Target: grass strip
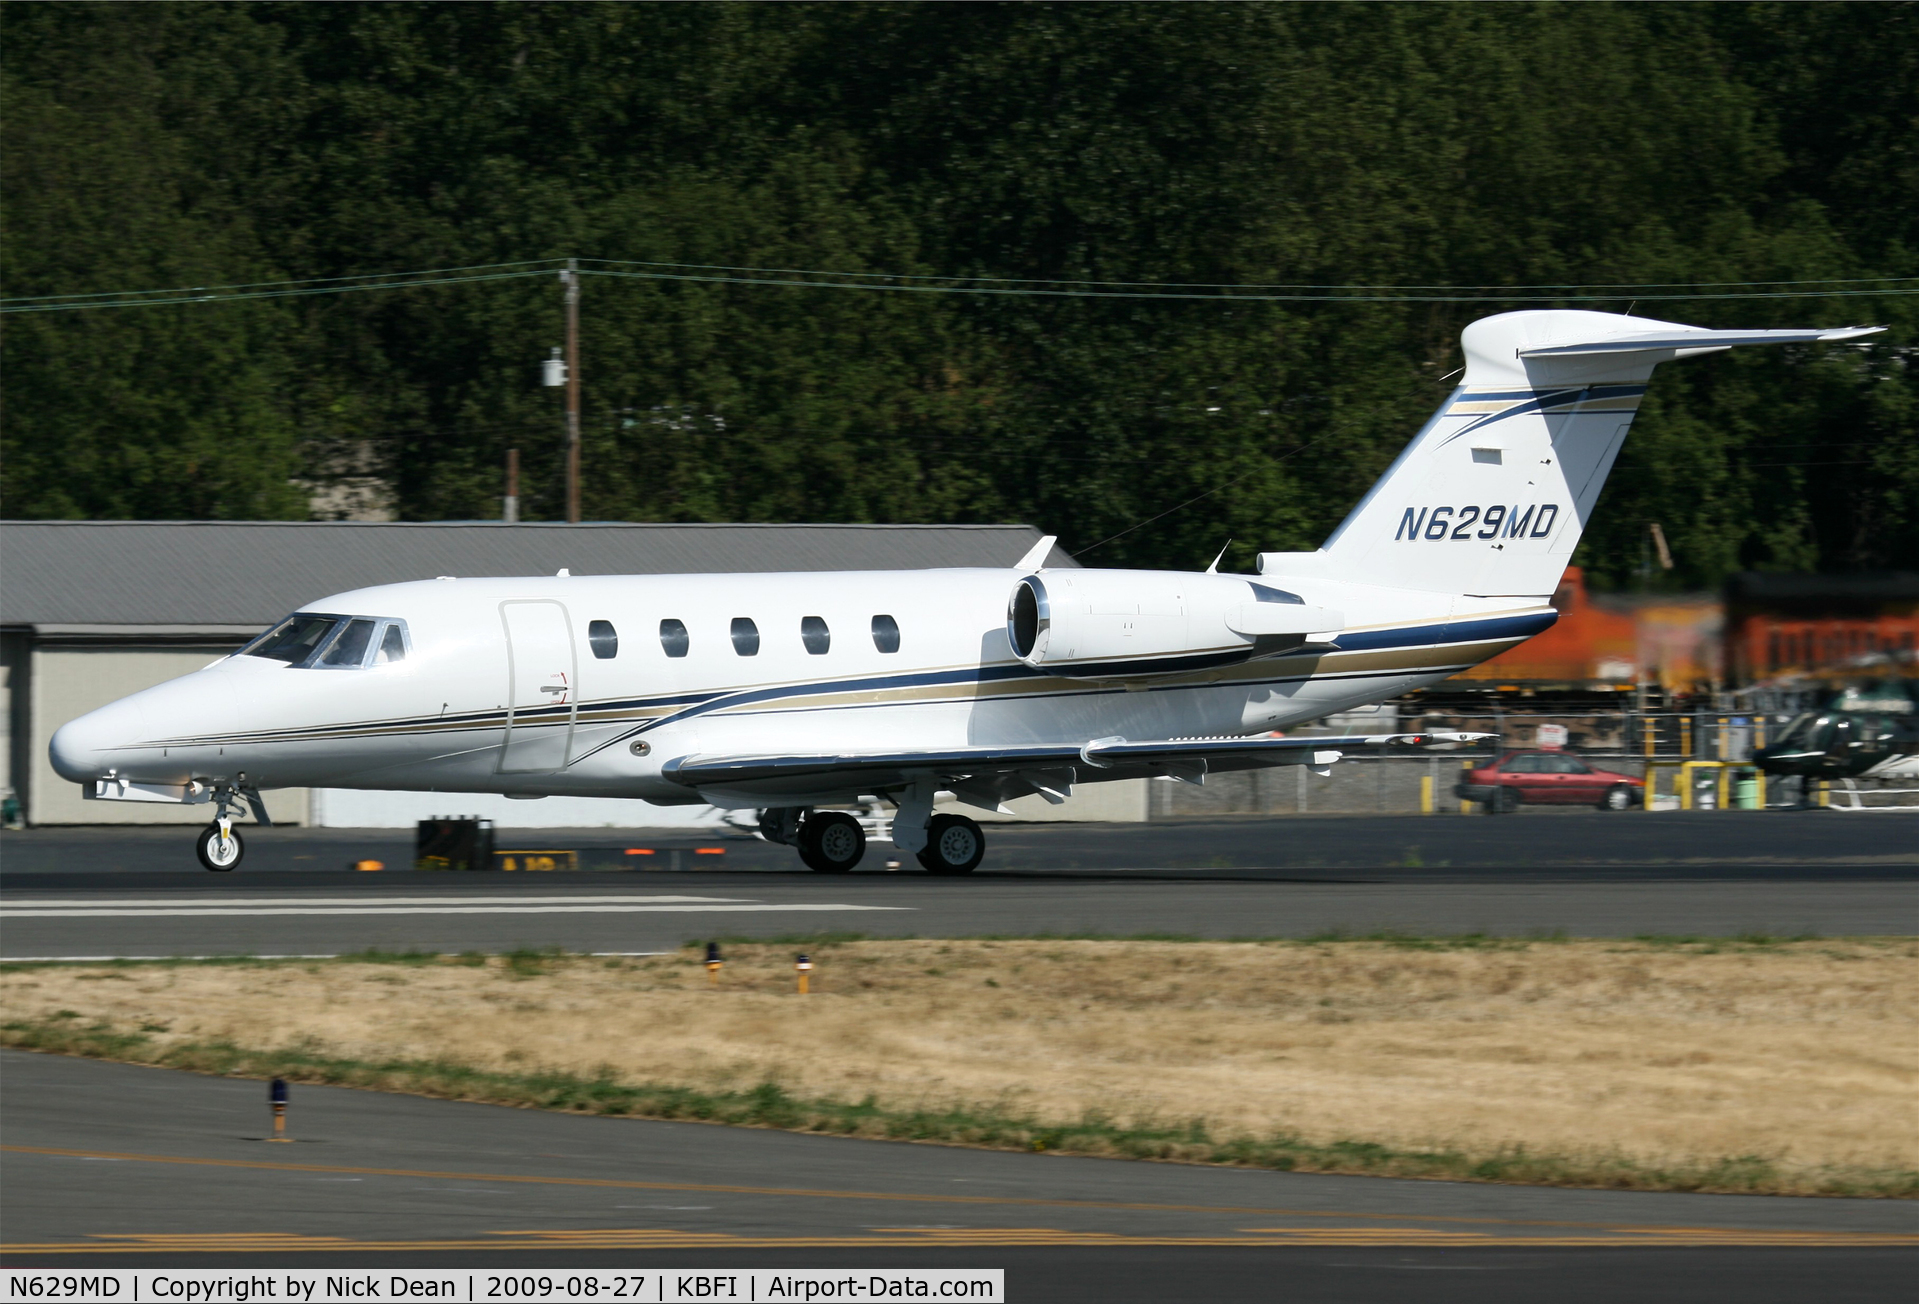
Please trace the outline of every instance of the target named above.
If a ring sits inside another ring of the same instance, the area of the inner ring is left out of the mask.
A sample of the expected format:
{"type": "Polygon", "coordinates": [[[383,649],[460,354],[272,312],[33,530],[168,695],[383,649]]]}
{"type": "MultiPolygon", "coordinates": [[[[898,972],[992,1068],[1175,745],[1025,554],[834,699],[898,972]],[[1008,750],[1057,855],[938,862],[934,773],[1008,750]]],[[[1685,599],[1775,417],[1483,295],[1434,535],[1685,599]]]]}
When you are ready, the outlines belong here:
{"type": "MultiPolygon", "coordinates": [[[[1521,935],[1479,933],[1421,934],[1390,930],[1352,931],[1336,928],[1302,936],[1251,935],[1219,937],[1167,932],[1108,933],[1093,931],[1050,931],[954,935],[876,934],[839,931],[803,932],[773,935],[717,934],[688,938],[679,943],[680,950],[699,950],[710,942],[727,947],[786,947],[817,951],[866,942],[946,941],[961,942],[1149,942],[1206,945],[1256,945],[1280,948],[1320,948],[1344,945],[1370,945],[1415,952],[1523,952],[1533,948],[1596,940],[1555,930],[1521,935]]],[[[498,955],[521,967],[550,960],[593,958],[590,953],[551,948],[522,948],[505,953],[362,950],[330,956],[263,957],[249,954],[136,958],[0,960],[7,973],[39,969],[142,969],[228,966],[262,968],[312,967],[318,965],[373,964],[421,966],[457,963],[481,968],[498,955]]],[[[1911,939],[1899,936],[1875,937],[1828,936],[1804,930],[1796,933],[1644,934],[1615,940],[1622,949],[1712,955],[1763,952],[1814,941],[1859,945],[1900,944],[1911,939]]]]}
{"type": "Polygon", "coordinates": [[[1652,1166],[1622,1155],[1558,1156],[1512,1147],[1485,1153],[1404,1149],[1354,1139],[1314,1143],[1292,1135],[1217,1137],[1202,1120],[1165,1125],[1120,1125],[1094,1112],[1064,1123],[990,1108],[906,1109],[881,1107],[870,1097],[857,1103],[797,1097],[770,1080],[746,1090],[720,1091],[620,1082],[609,1073],[591,1076],[552,1071],[500,1072],[442,1060],[342,1058],[306,1049],[258,1050],[221,1041],[160,1043],[144,1032],[128,1032],[65,1010],[39,1019],[0,1023],[0,1045],[25,1050],[163,1067],[216,1076],[293,1081],[571,1113],[676,1120],[982,1148],[1261,1168],[1271,1170],[1605,1189],[1919,1199],[1919,1171],[1787,1168],[1764,1156],[1746,1155],[1693,1165],[1652,1166]]]}

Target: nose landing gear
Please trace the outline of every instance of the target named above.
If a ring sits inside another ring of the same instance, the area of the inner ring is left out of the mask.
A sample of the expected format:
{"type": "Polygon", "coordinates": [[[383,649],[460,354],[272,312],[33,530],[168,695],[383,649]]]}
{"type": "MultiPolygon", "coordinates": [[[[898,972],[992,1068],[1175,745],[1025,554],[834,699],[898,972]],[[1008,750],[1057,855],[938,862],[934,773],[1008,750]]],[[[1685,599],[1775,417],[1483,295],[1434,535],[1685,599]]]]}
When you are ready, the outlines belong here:
{"type": "Polygon", "coordinates": [[[231,816],[223,816],[203,829],[196,840],[196,852],[204,868],[214,872],[227,872],[233,870],[244,856],[244,843],[239,833],[231,827],[231,816]]]}
{"type": "Polygon", "coordinates": [[[212,795],[217,805],[216,819],[203,829],[197,837],[195,847],[198,858],[205,869],[212,872],[229,872],[235,869],[244,857],[244,841],[233,827],[233,808],[237,800],[245,800],[259,825],[270,826],[271,822],[257,787],[244,785],[245,775],[241,774],[242,786],[220,785],[215,787],[212,795]]]}

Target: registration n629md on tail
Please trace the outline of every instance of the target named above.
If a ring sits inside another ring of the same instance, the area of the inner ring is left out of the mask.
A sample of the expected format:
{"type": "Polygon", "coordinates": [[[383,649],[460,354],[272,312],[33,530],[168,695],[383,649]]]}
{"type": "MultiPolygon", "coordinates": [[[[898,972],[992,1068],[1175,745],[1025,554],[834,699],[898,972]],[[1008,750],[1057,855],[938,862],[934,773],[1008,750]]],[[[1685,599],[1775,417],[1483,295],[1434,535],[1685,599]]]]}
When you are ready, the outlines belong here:
{"type": "Polygon", "coordinates": [[[1197,782],[1212,772],[1299,764],[1323,771],[1350,751],[1459,742],[1465,735],[1276,736],[1287,727],[1434,683],[1508,649],[1554,623],[1550,600],[1659,363],[1739,346],[1845,340],[1880,328],[1732,331],[1583,311],[1523,311],[1481,319],[1464,330],[1464,380],[1317,552],[1261,554],[1257,575],[1045,568],[1050,538],[1007,569],[625,577],[440,578],[337,593],[306,606],[232,656],[65,724],[50,741],[53,768],[99,798],[213,804],[197,848],[207,869],[233,869],[243,850],[232,820],[244,802],[265,823],[264,789],[293,786],[632,798],[760,812],[760,830],[821,872],[849,871],[865,851],[861,824],[836,807],[877,796],[897,806],[891,839],[935,873],[968,873],[981,862],[985,839],[973,819],[933,811],[941,793],[987,811],[1028,793],[1059,802],[1078,784],[1149,776],[1197,782]]]}

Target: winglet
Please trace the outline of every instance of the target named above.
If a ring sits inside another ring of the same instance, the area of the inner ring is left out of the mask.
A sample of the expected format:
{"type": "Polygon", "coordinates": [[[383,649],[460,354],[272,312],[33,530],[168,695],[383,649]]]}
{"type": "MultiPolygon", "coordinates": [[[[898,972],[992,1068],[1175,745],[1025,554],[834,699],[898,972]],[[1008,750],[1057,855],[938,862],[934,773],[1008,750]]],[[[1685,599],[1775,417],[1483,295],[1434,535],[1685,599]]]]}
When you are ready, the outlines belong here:
{"type": "Polygon", "coordinates": [[[1057,540],[1057,536],[1048,535],[1041,538],[1015,565],[1015,569],[1026,570],[1042,569],[1057,540]]]}

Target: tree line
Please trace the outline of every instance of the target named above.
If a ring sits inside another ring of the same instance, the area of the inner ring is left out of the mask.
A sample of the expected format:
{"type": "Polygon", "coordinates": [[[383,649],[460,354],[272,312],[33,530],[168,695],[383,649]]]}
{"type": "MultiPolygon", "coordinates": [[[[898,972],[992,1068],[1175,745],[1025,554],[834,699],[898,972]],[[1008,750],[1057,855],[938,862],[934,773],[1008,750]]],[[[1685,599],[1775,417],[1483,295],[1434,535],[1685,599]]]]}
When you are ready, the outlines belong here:
{"type": "MultiPolygon", "coordinates": [[[[1032,521],[1095,564],[1184,567],[1318,545],[1452,387],[1465,322],[1517,306],[1582,306],[1717,326],[1889,324],[1868,346],[1729,354],[1661,371],[1577,556],[1602,587],[1701,587],[1736,569],[1833,570],[1910,566],[1919,554],[1919,380],[1913,373],[1914,299],[1884,292],[1919,274],[1919,5],[1380,4],[41,4],[0,6],[0,275],[7,297],[297,281],[556,259],[919,276],[895,289],[587,276],[581,300],[585,516],[621,520],[1032,521]],[[1205,286],[1473,287],[1262,300],[1205,286]],[[1059,294],[1097,282],[1112,290],[1188,285],[1191,298],[1059,294]],[[1671,542],[1673,571],[1652,560],[1650,522],[1671,542]]],[[[382,483],[401,519],[496,518],[506,449],[521,450],[525,517],[560,516],[560,402],[537,372],[562,330],[557,276],[291,297],[7,315],[0,339],[0,505],[13,518],[304,518],[327,485],[382,483]]]]}

